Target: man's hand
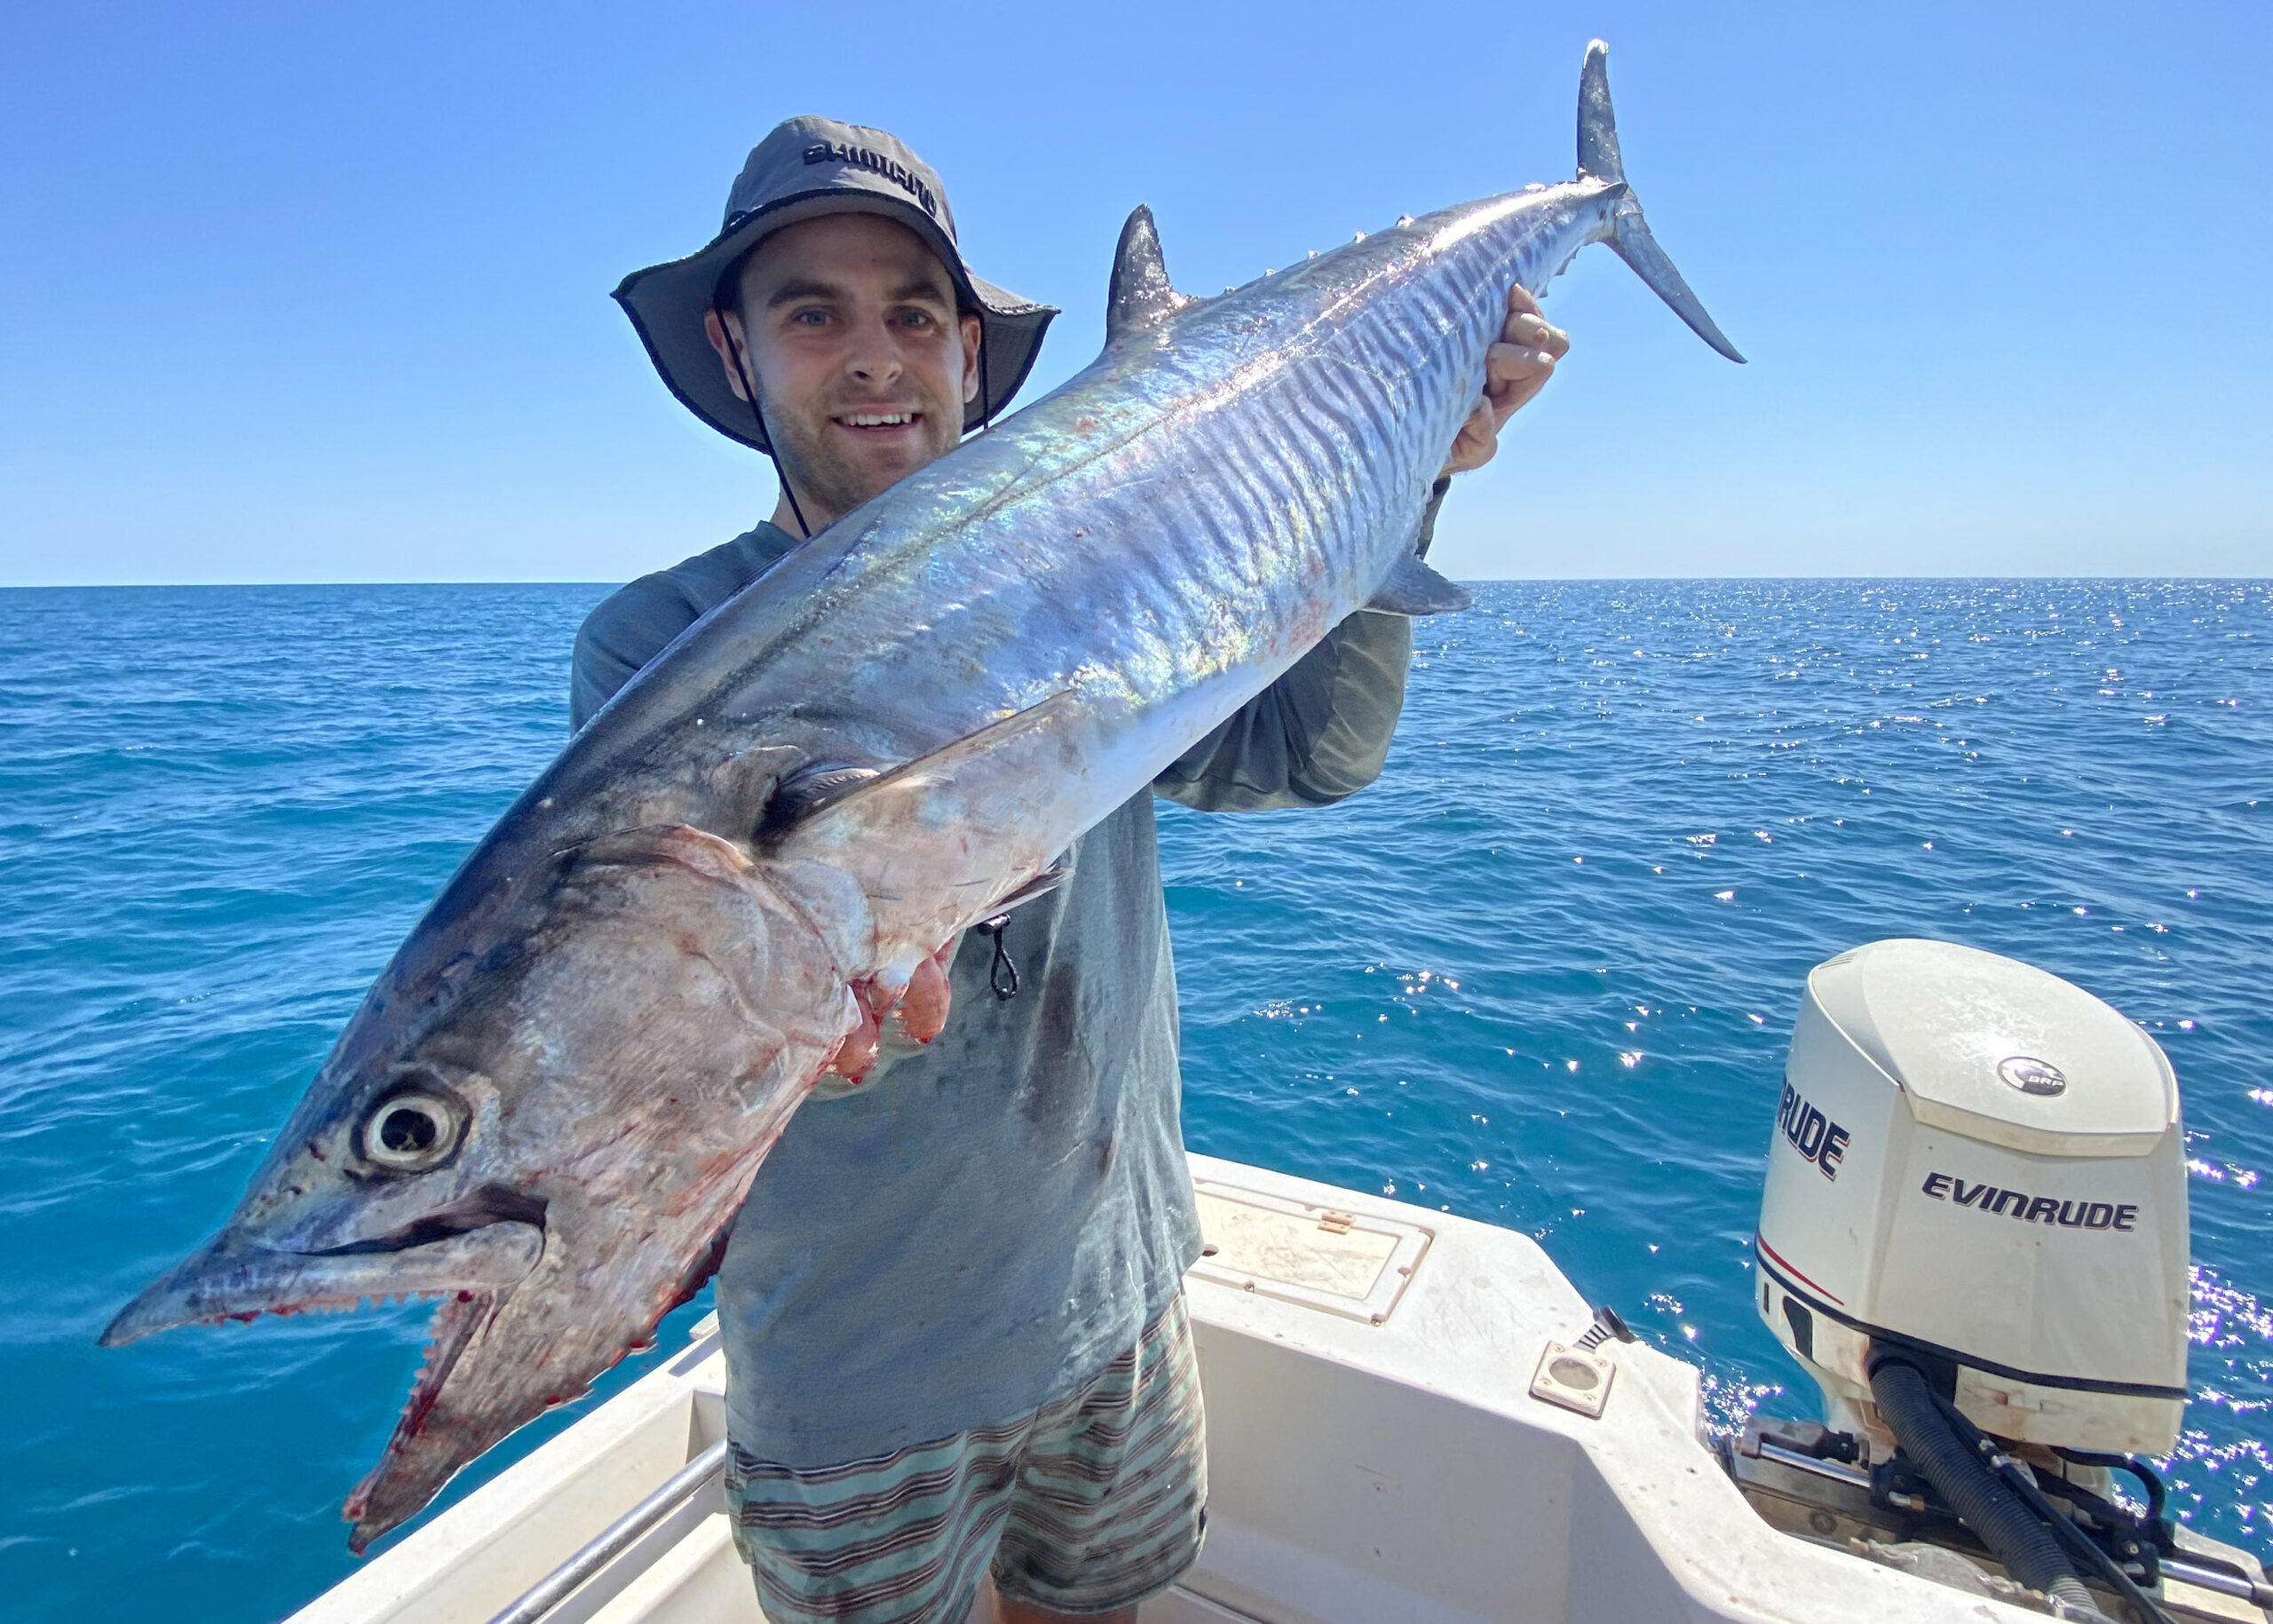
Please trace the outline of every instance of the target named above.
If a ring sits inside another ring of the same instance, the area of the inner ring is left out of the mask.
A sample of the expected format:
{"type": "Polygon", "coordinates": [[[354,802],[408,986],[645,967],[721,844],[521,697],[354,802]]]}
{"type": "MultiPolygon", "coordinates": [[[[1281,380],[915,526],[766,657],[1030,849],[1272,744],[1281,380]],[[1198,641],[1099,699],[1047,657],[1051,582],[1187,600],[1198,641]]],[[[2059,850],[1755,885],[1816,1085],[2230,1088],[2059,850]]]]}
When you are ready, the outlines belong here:
{"type": "Polygon", "coordinates": [[[951,1002],[947,969],[961,939],[959,935],[919,963],[904,988],[895,993],[869,981],[854,986],[862,1015],[861,1024],[844,1038],[825,1071],[858,1083],[876,1062],[884,1018],[895,1016],[905,1034],[927,1045],[943,1028],[951,1002]]]}
{"type": "Polygon", "coordinates": [[[1500,340],[1487,351],[1485,384],[1483,396],[1455,437],[1444,474],[1464,472],[1485,465],[1496,454],[1498,432],[1509,418],[1542,389],[1569,347],[1568,336],[1545,321],[1533,297],[1519,284],[1511,288],[1508,298],[1509,314],[1500,340]]]}

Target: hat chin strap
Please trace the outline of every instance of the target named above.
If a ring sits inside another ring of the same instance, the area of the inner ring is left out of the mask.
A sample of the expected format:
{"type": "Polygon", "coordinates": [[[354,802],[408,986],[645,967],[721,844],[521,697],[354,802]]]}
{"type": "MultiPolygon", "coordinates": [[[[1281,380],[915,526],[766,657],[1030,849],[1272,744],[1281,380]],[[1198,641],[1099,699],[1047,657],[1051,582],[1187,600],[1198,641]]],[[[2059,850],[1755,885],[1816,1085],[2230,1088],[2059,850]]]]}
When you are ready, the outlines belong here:
{"type": "Polygon", "coordinates": [[[741,347],[722,311],[718,313],[720,331],[724,334],[747,400],[750,404],[765,454],[775,469],[778,484],[799,525],[800,539],[810,539],[812,530],[773,444],[773,437],[766,426],[760,400],[741,347]]]}

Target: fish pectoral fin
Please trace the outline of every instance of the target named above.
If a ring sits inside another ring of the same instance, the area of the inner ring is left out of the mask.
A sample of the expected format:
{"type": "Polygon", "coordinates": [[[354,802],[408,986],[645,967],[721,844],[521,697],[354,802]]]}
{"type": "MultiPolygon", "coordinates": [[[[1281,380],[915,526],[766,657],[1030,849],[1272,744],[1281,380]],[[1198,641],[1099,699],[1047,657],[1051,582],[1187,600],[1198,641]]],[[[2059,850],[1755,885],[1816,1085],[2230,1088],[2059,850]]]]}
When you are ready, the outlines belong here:
{"type": "Polygon", "coordinates": [[[1363,607],[1377,612],[1414,617],[1464,611],[1474,602],[1469,591],[1435,571],[1417,556],[1406,556],[1399,560],[1378,590],[1363,607]]]}
{"type": "Polygon", "coordinates": [[[1138,205],[1128,218],[1119,241],[1110,283],[1106,324],[1108,345],[1129,334],[1151,329],[1192,300],[1174,289],[1168,274],[1155,225],[1149,206],[1138,205]]]}
{"type": "Polygon", "coordinates": [[[814,813],[882,775],[878,769],[856,766],[838,766],[798,772],[780,780],[766,801],[757,831],[761,839],[802,821],[814,813]]]}
{"type": "Polygon", "coordinates": [[[990,906],[989,916],[998,916],[1057,890],[1073,873],[1072,866],[1060,862],[1045,870],[1030,880],[1007,892],[990,906]]]}
{"type": "Polygon", "coordinates": [[[1076,711],[1075,693],[1069,689],[831,796],[796,827],[795,833],[804,843],[830,841],[907,828],[918,804],[950,793],[977,768],[1004,766],[1013,756],[1048,749],[1048,736],[1076,711]]]}

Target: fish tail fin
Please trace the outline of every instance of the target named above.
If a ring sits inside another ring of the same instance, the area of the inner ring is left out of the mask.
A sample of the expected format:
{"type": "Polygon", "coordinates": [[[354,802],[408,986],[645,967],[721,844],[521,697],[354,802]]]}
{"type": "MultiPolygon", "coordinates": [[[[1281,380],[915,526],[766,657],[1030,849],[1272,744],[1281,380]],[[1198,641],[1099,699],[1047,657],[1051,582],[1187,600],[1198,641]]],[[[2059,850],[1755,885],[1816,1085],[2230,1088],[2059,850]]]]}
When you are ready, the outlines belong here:
{"type": "MultiPolygon", "coordinates": [[[[1742,364],[1746,359],[1729,341],[1650,233],[1639,202],[1628,188],[1612,211],[1611,247],[1703,340],[1728,360],[1742,364]]],[[[1578,104],[1577,142],[1579,175],[1624,187],[1626,181],[1606,75],[1607,45],[1597,39],[1588,45],[1582,69],[1578,104]]]]}

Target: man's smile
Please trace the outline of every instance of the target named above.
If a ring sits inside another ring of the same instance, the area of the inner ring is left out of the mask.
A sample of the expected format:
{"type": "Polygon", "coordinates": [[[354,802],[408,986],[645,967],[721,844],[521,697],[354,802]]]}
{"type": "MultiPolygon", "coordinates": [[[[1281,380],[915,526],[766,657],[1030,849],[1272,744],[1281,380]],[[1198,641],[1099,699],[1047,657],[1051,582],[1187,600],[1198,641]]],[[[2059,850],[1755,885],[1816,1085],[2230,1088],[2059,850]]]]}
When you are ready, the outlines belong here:
{"type": "Polygon", "coordinates": [[[830,421],[838,426],[865,436],[890,436],[913,429],[920,423],[924,414],[912,410],[885,410],[869,409],[833,414],[830,421]]]}

